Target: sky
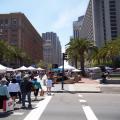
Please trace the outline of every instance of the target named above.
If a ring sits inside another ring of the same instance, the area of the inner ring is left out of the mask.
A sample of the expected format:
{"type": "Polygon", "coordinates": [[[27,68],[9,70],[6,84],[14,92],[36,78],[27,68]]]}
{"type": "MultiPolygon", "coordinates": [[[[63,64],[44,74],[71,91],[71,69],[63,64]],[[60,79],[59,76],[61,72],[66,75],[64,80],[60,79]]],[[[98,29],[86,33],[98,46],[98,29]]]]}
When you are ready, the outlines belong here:
{"type": "Polygon", "coordinates": [[[88,4],[89,0],[0,0],[0,14],[3,13],[20,12],[24,13],[34,27],[38,32],[41,35],[46,32],[53,32],[57,33],[58,36],[61,43],[62,48],[62,52],[66,51],[65,50],[65,45],[69,42],[70,38],[73,34],[73,21],[75,21],[79,18],[78,17],[85,14],[88,4]]]}

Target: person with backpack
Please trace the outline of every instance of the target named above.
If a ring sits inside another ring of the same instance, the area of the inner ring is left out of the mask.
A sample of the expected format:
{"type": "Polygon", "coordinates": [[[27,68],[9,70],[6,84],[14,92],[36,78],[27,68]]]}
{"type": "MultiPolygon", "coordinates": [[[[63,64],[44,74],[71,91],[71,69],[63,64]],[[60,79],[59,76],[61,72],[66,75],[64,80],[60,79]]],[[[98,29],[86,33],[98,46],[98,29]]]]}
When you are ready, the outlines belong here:
{"type": "Polygon", "coordinates": [[[35,99],[33,100],[39,100],[37,98],[39,91],[40,88],[42,91],[42,87],[40,83],[40,82],[37,81],[37,78],[34,78],[32,81],[34,89],[34,93],[35,99]]]}

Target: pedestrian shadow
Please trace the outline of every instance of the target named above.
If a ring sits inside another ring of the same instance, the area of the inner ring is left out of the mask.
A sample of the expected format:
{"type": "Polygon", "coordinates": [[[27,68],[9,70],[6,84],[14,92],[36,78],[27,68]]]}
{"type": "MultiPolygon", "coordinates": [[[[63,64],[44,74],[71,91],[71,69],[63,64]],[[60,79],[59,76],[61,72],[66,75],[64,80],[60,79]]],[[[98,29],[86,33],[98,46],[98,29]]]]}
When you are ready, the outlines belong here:
{"type": "Polygon", "coordinates": [[[67,93],[72,94],[76,94],[78,92],[74,91],[65,90],[61,91],[57,91],[54,93],[67,93]]]}
{"type": "Polygon", "coordinates": [[[0,118],[4,118],[9,116],[14,113],[12,112],[14,111],[11,111],[7,112],[0,112],[0,118]]]}
{"type": "Polygon", "coordinates": [[[32,102],[41,101],[45,99],[46,98],[39,98],[41,99],[33,100],[32,101],[32,102]]]}

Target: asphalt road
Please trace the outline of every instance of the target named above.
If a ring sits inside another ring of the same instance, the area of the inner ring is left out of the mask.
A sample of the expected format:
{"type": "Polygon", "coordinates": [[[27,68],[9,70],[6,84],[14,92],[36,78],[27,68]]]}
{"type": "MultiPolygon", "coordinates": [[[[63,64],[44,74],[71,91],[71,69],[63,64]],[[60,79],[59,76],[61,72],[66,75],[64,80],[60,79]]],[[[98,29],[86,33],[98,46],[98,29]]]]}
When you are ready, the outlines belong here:
{"type": "Polygon", "coordinates": [[[17,109],[11,114],[5,116],[1,116],[1,113],[0,116],[0,120],[120,120],[120,94],[115,94],[97,93],[74,93],[71,92],[67,93],[56,93],[52,96],[48,96],[44,97],[46,99],[41,99],[41,101],[32,101],[34,109],[30,110],[17,109]]]}

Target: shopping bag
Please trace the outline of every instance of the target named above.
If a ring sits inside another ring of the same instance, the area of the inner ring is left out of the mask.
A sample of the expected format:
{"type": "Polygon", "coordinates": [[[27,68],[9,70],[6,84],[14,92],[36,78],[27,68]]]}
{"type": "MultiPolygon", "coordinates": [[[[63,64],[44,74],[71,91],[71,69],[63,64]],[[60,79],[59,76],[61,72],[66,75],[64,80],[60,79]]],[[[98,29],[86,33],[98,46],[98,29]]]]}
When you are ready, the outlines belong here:
{"type": "Polygon", "coordinates": [[[11,99],[7,100],[4,100],[3,103],[3,111],[6,112],[14,110],[14,101],[11,99]]]}
{"type": "Polygon", "coordinates": [[[44,90],[41,90],[40,92],[40,96],[44,96],[44,90]]]}

